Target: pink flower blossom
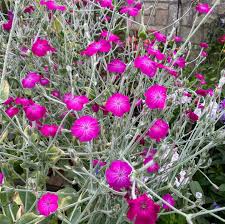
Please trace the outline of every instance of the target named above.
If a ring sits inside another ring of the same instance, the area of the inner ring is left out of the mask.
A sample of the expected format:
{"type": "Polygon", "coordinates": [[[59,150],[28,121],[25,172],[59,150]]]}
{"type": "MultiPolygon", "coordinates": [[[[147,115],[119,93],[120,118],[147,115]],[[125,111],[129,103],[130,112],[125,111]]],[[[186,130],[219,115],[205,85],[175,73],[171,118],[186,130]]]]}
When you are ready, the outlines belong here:
{"type": "Polygon", "coordinates": [[[88,56],[92,56],[98,53],[106,53],[110,51],[111,47],[110,42],[106,40],[101,40],[97,42],[94,42],[88,45],[86,49],[82,52],[82,54],[88,56]]]}
{"type": "Polygon", "coordinates": [[[15,103],[16,105],[20,105],[24,107],[30,105],[34,103],[31,99],[26,98],[22,97],[18,97],[16,98],[15,99],[15,103]]]}
{"type": "Polygon", "coordinates": [[[153,201],[152,199],[147,196],[147,194],[142,194],[144,195],[141,195],[137,198],[128,200],[129,208],[128,212],[127,213],[127,218],[132,221],[134,221],[134,224],[155,224],[157,220],[157,215],[160,209],[160,206],[153,201]]]}
{"type": "Polygon", "coordinates": [[[207,57],[208,55],[209,54],[205,51],[202,51],[201,54],[202,57],[207,57]]]}
{"type": "Polygon", "coordinates": [[[209,47],[208,43],[204,42],[202,42],[198,45],[202,48],[208,48],[209,47]]]}
{"type": "Polygon", "coordinates": [[[44,125],[40,128],[40,133],[45,137],[54,137],[56,134],[59,128],[60,127],[54,124],[51,125],[47,124],[46,124],[44,125]]]}
{"type": "Polygon", "coordinates": [[[186,113],[191,122],[195,122],[199,120],[199,119],[198,115],[194,113],[194,112],[190,110],[191,111],[187,111],[186,113]]]}
{"type": "Polygon", "coordinates": [[[1,171],[0,173],[0,186],[3,185],[4,181],[4,175],[1,171]]]}
{"type": "Polygon", "coordinates": [[[43,195],[42,195],[40,199],[38,200],[37,205],[37,209],[39,213],[40,214],[46,216],[46,217],[56,212],[58,208],[58,195],[57,195],[53,193],[47,193],[43,195]]]}
{"type": "Polygon", "coordinates": [[[58,5],[55,1],[56,0],[48,0],[50,1],[46,0],[48,1],[44,0],[41,0],[40,3],[40,5],[45,5],[48,10],[53,10],[64,11],[66,10],[66,6],[62,5],[58,5]]]}
{"type": "Polygon", "coordinates": [[[49,85],[50,81],[50,80],[44,77],[41,77],[40,82],[41,85],[44,86],[45,86],[49,85]]]}
{"type": "Polygon", "coordinates": [[[14,16],[15,15],[11,12],[13,11],[8,11],[7,18],[8,16],[8,18],[7,22],[3,23],[2,28],[4,29],[2,30],[9,31],[11,30],[14,16]]]}
{"type": "Polygon", "coordinates": [[[101,6],[101,7],[106,8],[114,9],[113,8],[112,0],[98,0],[101,6]]]}
{"type": "Polygon", "coordinates": [[[76,120],[73,124],[71,130],[73,136],[79,139],[80,142],[87,142],[92,140],[98,137],[100,132],[100,127],[97,119],[91,116],[90,116],[86,115],[88,116],[83,116],[76,120]]]}
{"type": "Polygon", "coordinates": [[[26,77],[22,79],[21,83],[22,83],[23,88],[27,88],[30,89],[34,88],[37,83],[40,82],[41,78],[41,76],[37,73],[33,72],[29,72],[26,76],[26,77]]]}
{"type": "Polygon", "coordinates": [[[102,167],[106,165],[107,163],[103,161],[95,159],[92,161],[94,167],[97,166],[102,167]]]}
{"type": "Polygon", "coordinates": [[[19,113],[19,109],[16,107],[10,107],[6,109],[5,112],[10,118],[12,118],[19,113]]]}
{"type": "Polygon", "coordinates": [[[60,91],[56,90],[53,90],[51,93],[51,95],[57,98],[60,98],[61,96],[60,91]]]}
{"type": "Polygon", "coordinates": [[[132,171],[132,167],[126,162],[119,160],[114,160],[110,165],[105,174],[107,183],[109,184],[109,186],[115,190],[120,191],[124,188],[129,188],[131,185],[130,176],[132,171]]]}
{"type": "Polygon", "coordinates": [[[112,73],[116,73],[120,74],[124,73],[124,72],[126,69],[126,64],[122,61],[119,59],[115,59],[111,61],[107,66],[107,68],[108,72],[112,73]]]}
{"type": "Polygon", "coordinates": [[[25,113],[27,118],[31,121],[35,121],[39,120],[45,116],[46,112],[46,108],[43,106],[39,104],[35,103],[32,104],[25,107],[24,108],[25,113]]]}
{"type": "Polygon", "coordinates": [[[154,77],[156,73],[157,69],[157,65],[154,61],[150,60],[148,56],[144,55],[145,56],[138,56],[134,61],[134,65],[135,67],[140,69],[140,71],[149,77],[154,77]]]}
{"type": "Polygon", "coordinates": [[[163,34],[159,32],[154,32],[154,35],[157,41],[160,42],[165,43],[167,39],[166,35],[163,34]]]}
{"type": "Polygon", "coordinates": [[[177,43],[179,43],[183,41],[183,38],[179,36],[174,36],[173,40],[177,43]]]}
{"type": "Polygon", "coordinates": [[[218,42],[221,44],[225,44],[225,34],[223,35],[218,38],[218,42]]]}
{"type": "Polygon", "coordinates": [[[93,112],[97,113],[99,111],[100,107],[97,103],[96,103],[91,106],[93,107],[91,107],[93,112]]]}
{"type": "Polygon", "coordinates": [[[9,105],[14,102],[14,98],[13,97],[9,97],[6,101],[3,102],[3,105],[9,105]]]}
{"type": "Polygon", "coordinates": [[[196,72],[195,77],[199,80],[205,80],[205,76],[203,74],[197,73],[196,72]]]}
{"type": "Polygon", "coordinates": [[[105,106],[106,110],[110,112],[115,116],[121,117],[126,113],[130,111],[130,108],[129,97],[119,93],[116,93],[111,96],[110,96],[106,102],[105,106]]]}
{"type": "Polygon", "coordinates": [[[148,136],[152,139],[157,140],[155,141],[159,142],[166,137],[169,131],[169,126],[167,122],[162,119],[157,119],[150,128],[147,134],[148,134],[148,136]]]}
{"type": "Polygon", "coordinates": [[[179,57],[178,60],[177,58],[173,64],[174,66],[178,66],[180,68],[184,68],[186,66],[186,62],[184,57],[179,57]]]}
{"type": "Polygon", "coordinates": [[[147,169],[147,172],[150,173],[157,173],[159,169],[160,168],[158,163],[154,161],[153,157],[151,156],[149,156],[145,158],[144,161],[145,166],[147,163],[151,163],[147,169]]]}
{"type": "Polygon", "coordinates": [[[196,7],[196,11],[200,13],[201,14],[206,14],[210,11],[211,7],[210,8],[209,4],[205,3],[198,3],[198,5],[196,7]]]}
{"type": "Polygon", "coordinates": [[[101,32],[101,36],[107,39],[109,42],[120,43],[121,39],[120,41],[120,37],[106,30],[104,30],[101,32]]]}
{"type": "Polygon", "coordinates": [[[207,96],[209,92],[208,90],[204,89],[197,89],[195,92],[199,95],[203,96],[207,96]]]}
{"type": "Polygon", "coordinates": [[[55,52],[56,50],[56,49],[52,47],[46,39],[37,38],[37,40],[33,43],[32,48],[32,50],[33,54],[39,57],[41,57],[46,56],[48,52],[55,52]]]}
{"type": "Polygon", "coordinates": [[[129,16],[136,17],[139,13],[141,8],[141,4],[139,3],[135,4],[133,7],[133,5],[123,6],[120,8],[120,13],[123,14],[128,14],[129,16]]]}
{"type": "MultiPolygon", "coordinates": [[[[175,203],[175,201],[173,197],[169,194],[164,194],[166,195],[163,195],[162,199],[169,203],[170,205],[174,207],[175,203]]],[[[164,203],[163,204],[163,209],[167,210],[168,211],[172,209],[169,207],[169,206],[164,203]]]]}
{"type": "Polygon", "coordinates": [[[75,96],[71,94],[65,94],[64,99],[64,103],[65,101],[68,110],[70,110],[81,111],[85,105],[89,102],[89,99],[85,96],[75,96]]]}
{"type": "Polygon", "coordinates": [[[167,88],[163,86],[156,84],[152,86],[148,88],[148,89],[145,93],[146,102],[147,106],[151,109],[158,109],[163,110],[166,106],[167,92],[167,88]]]}

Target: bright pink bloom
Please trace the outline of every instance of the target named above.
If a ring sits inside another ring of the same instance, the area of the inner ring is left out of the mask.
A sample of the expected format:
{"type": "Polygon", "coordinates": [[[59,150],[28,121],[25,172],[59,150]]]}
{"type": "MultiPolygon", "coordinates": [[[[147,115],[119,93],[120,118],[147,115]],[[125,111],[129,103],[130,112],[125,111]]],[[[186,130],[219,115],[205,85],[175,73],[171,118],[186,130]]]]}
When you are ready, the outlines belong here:
{"type": "Polygon", "coordinates": [[[153,201],[152,199],[147,196],[147,194],[143,194],[136,199],[132,199],[128,200],[129,208],[128,212],[127,213],[127,218],[132,221],[134,221],[134,224],[155,224],[157,220],[157,215],[160,209],[160,206],[153,201]]]}
{"type": "Polygon", "coordinates": [[[3,185],[4,181],[4,175],[1,171],[0,173],[0,186],[3,185]]]}
{"type": "Polygon", "coordinates": [[[35,121],[39,120],[45,116],[46,112],[46,108],[43,106],[39,104],[34,103],[25,107],[24,108],[25,113],[27,118],[31,121],[35,121]]]}
{"type": "Polygon", "coordinates": [[[101,7],[106,8],[114,9],[113,8],[112,0],[99,0],[99,2],[101,6],[101,7]]]}
{"type": "Polygon", "coordinates": [[[15,100],[15,104],[18,105],[20,105],[24,107],[30,105],[34,103],[31,99],[29,99],[22,97],[17,97],[15,100]]]}
{"type": "Polygon", "coordinates": [[[144,163],[145,165],[151,161],[151,165],[149,165],[148,169],[147,167],[147,172],[150,173],[157,173],[159,169],[160,168],[158,163],[154,161],[153,157],[152,156],[148,156],[148,157],[144,159],[144,163]]]}
{"type": "Polygon", "coordinates": [[[26,77],[22,79],[21,83],[22,83],[23,88],[27,88],[30,89],[34,88],[37,83],[40,82],[41,78],[41,76],[37,73],[33,72],[29,72],[26,76],[26,77]]]}
{"type": "Polygon", "coordinates": [[[32,14],[34,12],[35,8],[31,5],[29,6],[28,6],[24,9],[24,13],[32,14]]]}
{"type": "Polygon", "coordinates": [[[202,89],[198,89],[195,91],[198,95],[205,96],[210,92],[208,90],[202,89]]]}
{"type": "Polygon", "coordinates": [[[46,56],[48,52],[55,52],[56,50],[56,49],[52,47],[46,39],[37,38],[37,40],[33,43],[32,48],[32,50],[33,54],[39,57],[41,57],[46,56]]]}
{"type": "Polygon", "coordinates": [[[166,106],[167,92],[167,88],[163,86],[156,84],[152,86],[148,88],[148,89],[145,93],[146,103],[150,109],[158,109],[163,110],[166,106]]]}
{"type": "Polygon", "coordinates": [[[40,3],[41,5],[45,5],[46,6],[48,10],[53,10],[64,11],[66,10],[66,6],[62,5],[58,5],[55,1],[56,0],[48,0],[50,1],[46,0],[48,1],[44,0],[41,0],[40,3]]]}
{"type": "Polygon", "coordinates": [[[91,116],[86,115],[88,116],[83,116],[76,120],[73,124],[71,129],[72,135],[80,140],[80,142],[87,142],[98,137],[100,132],[100,127],[97,119],[91,116]]]}
{"type": "Polygon", "coordinates": [[[130,15],[128,16],[136,17],[139,13],[141,8],[141,4],[139,3],[135,4],[137,5],[132,6],[130,5],[126,6],[122,6],[120,9],[120,13],[122,14],[124,13],[130,15]]]}
{"type": "Polygon", "coordinates": [[[196,7],[196,11],[200,13],[201,14],[206,14],[210,11],[211,7],[210,8],[209,4],[205,3],[198,3],[198,5],[196,7]]]}
{"type": "Polygon", "coordinates": [[[37,209],[39,213],[40,214],[46,216],[46,217],[54,213],[55,213],[58,208],[58,195],[57,195],[53,193],[47,193],[43,195],[42,195],[40,199],[38,200],[37,205],[37,209]]]}
{"type": "Polygon", "coordinates": [[[184,68],[186,66],[186,62],[184,57],[179,57],[178,60],[177,58],[173,64],[174,66],[178,66],[180,68],[184,68]]]}
{"type": "Polygon", "coordinates": [[[43,125],[40,129],[41,134],[46,137],[54,137],[56,134],[59,128],[60,127],[54,124],[50,125],[48,124],[44,124],[46,125],[43,125]]]}
{"type": "Polygon", "coordinates": [[[199,80],[205,80],[205,79],[204,75],[203,75],[199,73],[198,73],[194,75],[196,76],[195,77],[199,80]]]}
{"type": "Polygon", "coordinates": [[[19,113],[19,109],[16,107],[10,107],[6,109],[5,112],[10,118],[11,118],[18,114],[19,113]]]}
{"type": "Polygon", "coordinates": [[[163,53],[162,54],[160,50],[157,50],[155,54],[156,59],[159,60],[164,60],[165,59],[165,55],[163,53]]]}
{"type": "Polygon", "coordinates": [[[119,59],[114,59],[114,60],[110,62],[107,66],[107,68],[108,72],[112,73],[116,73],[120,74],[124,73],[124,72],[126,69],[126,64],[122,61],[119,59]]]}
{"type": "Polygon", "coordinates": [[[115,190],[119,191],[123,189],[124,188],[129,188],[131,185],[130,177],[132,170],[132,168],[127,162],[119,160],[114,160],[110,165],[105,174],[107,183],[109,184],[109,186],[115,190]]]}
{"type": "Polygon", "coordinates": [[[106,30],[103,30],[101,33],[101,35],[102,37],[107,38],[108,41],[110,42],[119,43],[120,41],[120,37],[106,30]]]}
{"type": "Polygon", "coordinates": [[[6,23],[5,24],[4,22],[2,26],[3,30],[8,31],[10,31],[12,27],[13,20],[14,16],[12,12],[13,11],[8,11],[7,18],[8,16],[8,19],[6,23]]]}
{"type": "Polygon", "coordinates": [[[208,48],[209,47],[208,43],[204,42],[202,42],[198,45],[202,48],[208,48]]]}
{"type": "Polygon", "coordinates": [[[86,49],[82,52],[82,54],[88,56],[92,56],[98,53],[106,53],[110,51],[111,47],[110,42],[106,40],[101,40],[97,42],[94,42],[88,45],[86,49]]]}
{"type": "MultiPolygon", "coordinates": [[[[169,194],[165,194],[162,198],[164,200],[170,204],[170,205],[174,207],[175,203],[175,201],[173,197],[169,194]]],[[[167,210],[168,211],[172,209],[167,205],[164,203],[163,204],[163,209],[167,210]]]]}
{"type": "Polygon", "coordinates": [[[166,35],[163,34],[159,32],[154,32],[154,35],[157,41],[160,42],[165,43],[167,39],[166,35]]]}
{"type": "Polygon", "coordinates": [[[179,36],[174,36],[174,38],[173,38],[176,43],[179,43],[183,41],[183,38],[179,36]]]}
{"type": "Polygon", "coordinates": [[[85,105],[86,104],[90,101],[89,100],[86,96],[74,96],[71,94],[65,94],[64,99],[64,103],[65,101],[68,110],[70,110],[81,111],[85,105]],[[66,98],[69,97],[71,98],[66,98]]]}
{"type": "Polygon", "coordinates": [[[202,51],[201,54],[202,57],[207,57],[208,55],[209,54],[205,51],[202,51]]]}
{"type": "Polygon", "coordinates": [[[191,111],[187,111],[186,113],[189,119],[193,122],[195,122],[199,120],[199,119],[198,115],[191,111]]]}
{"type": "Polygon", "coordinates": [[[169,131],[169,126],[167,122],[162,119],[157,119],[150,128],[148,132],[148,136],[152,139],[157,140],[155,141],[159,142],[166,137],[169,131]]]}
{"type": "Polygon", "coordinates": [[[129,97],[119,93],[116,93],[111,96],[110,96],[106,102],[105,106],[106,110],[110,112],[115,116],[121,117],[126,113],[130,111],[130,108],[129,97]]]}
{"type": "Polygon", "coordinates": [[[13,97],[9,97],[6,101],[3,102],[3,105],[9,105],[14,102],[14,98],[13,97]]]}
{"type": "Polygon", "coordinates": [[[40,84],[43,86],[45,86],[49,85],[50,82],[49,79],[48,79],[44,77],[43,76],[40,80],[40,84]]]}
{"type": "Polygon", "coordinates": [[[141,143],[139,144],[144,145],[145,144],[145,140],[143,136],[142,138],[141,135],[138,135],[135,140],[135,141],[141,143]]]}
{"type": "Polygon", "coordinates": [[[149,77],[154,77],[156,73],[157,69],[157,65],[154,61],[150,60],[148,56],[144,55],[145,56],[138,56],[134,61],[134,65],[135,67],[140,69],[140,71],[149,77]]]}
{"type": "Polygon", "coordinates": [[[51,93],[51,95],[57,98],[60,98],[61,94],[60,95],[60,91],[56,90],[53,90],[51,93]]]}

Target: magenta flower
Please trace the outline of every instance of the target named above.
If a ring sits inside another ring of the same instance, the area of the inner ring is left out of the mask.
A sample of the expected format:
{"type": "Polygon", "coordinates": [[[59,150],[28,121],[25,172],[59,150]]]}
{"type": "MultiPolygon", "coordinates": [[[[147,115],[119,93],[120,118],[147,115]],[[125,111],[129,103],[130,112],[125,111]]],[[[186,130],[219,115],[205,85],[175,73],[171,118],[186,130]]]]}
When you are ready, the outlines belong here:
{"type": "Polygon", "coordinates": [[[22,83],[23,88],[27,88],[30,89],[34,88],[37,83],[40,82],[41,78],[41,76],[37,73],[33,72],[29,72],[26,76],[26,77],[22,79],[21,83],[22,83]]]}
{"type": "Polygon", "coordinates": [[[56,212],[58,208],[58,199],[59,201],[58,195],[57,195],[53,193],[47,193],[43,195],[42,195],[40,199],[38,200],[37,205],[37,209],[40,214],[47,217],[48,216],[56,212]]]}
{"type": "Polygon", "coordinates": [[[7,22],[3,23],[2,28],[4,29],[2,30],[9,31],[11,30],[14,16],[15,15],[11,12],[13,11],[8,11],[7,18],[8,16],[7,22]]]}
{"type": "MultiPolygon", "coordinates": [[[[170,204],[170,205],[174,207],[175,203],[175,201],[173,197],[169,194],[165,194],[162,198],[164,200],[170,204]]],[[[164,203],[163,204],[163,209],[167,210],[168,211],[172,209],[167,205],[164,203]]]]}
{"type": "Polygon", "coordinates": [[[164,60],[165,59],[165,55],[163,53],[162,54],[160,50],[158,50],[155,52],[155,56],[157,60],[164,60]]]}
{"type": "Polygon", "coordinates": [[[152,86],[148,88],[148,89],[145,93],[146,102],[147,106],[151,109],[158,109],[163,110],[166,106],[167,92],[167,88],[163,86],[156,84],[152,86]]]}
{"type": "Polygon", "coordinates": [[[196,11],[200,13],[201,14],[206,14],[210,11],[211,7],[210,8],[209,4],[205,3],[198,3],[198,5],[196,7],[196,11]]]}
{"type": "Polygon", "coordinates": [[[99,0],[99,2],[101,6],[101,7],[106,8],[114,9],[113,8],[112,0],[99,0]]]}
{"type": "Polygon", "coordinates": [[[3,102],[3,105],[9,105],[14,102],[14,98],[13,97],[9,97],[6,101],[3,102]]]}
{"type": "Polygon", "coordinates": [[[80,142],[87,142],[92,140],[98,137],[100,132],[100,127],[97,119],[91,116],[86,115],[88,116],[83,116],[76,120],[73,124],[71,129],[72,135],[78,139],[79,139],[80,142]]]}
{"type": "Polygon", "coordinates": [[[179,43],[183,41],[183,38],[179,36],[174,36],[173,40],[177,43],[179,43]]]}
{"type": "Polygon", "coordinates": [[[57,98],[60,98],[61,96],[60,91],[56,90],[53,90],[51,93],[51,95],[57,98]]]}
{"type": "Polygon", "coordinates": [[[4,175],[1,171],[0,173],[0,186],[3,185],[4,181],[4,175]]]}
{"type": "Polygon", "coordinates": [[[40,5],[45,5],[48,10],[53,10],[64,11],[66,10],[66,6],[62,5],[58,5],[55,1],[56,0],[48,0],[50,1],[46,0],[48,1],[44,0],[41,0],[40,3],[40,5]]]}
{"type": "Polygon", "coordinates": [[[81,111],[85,105],[86,104],[90,101],[89,100],[86,96],[74,96],[71,94],[65,94],[64,99],[64,103],[65,101],[68,110],[81,111]],[[68,100],[67,98],[68,96],[68,100]]]}
{"type": "Polygon", "coordinates": [[[46,77],[41,77],[40,82],[41,85],[44,86],[50,85],[48,84],[50,83],[49,79],[45,78],[46,77]]]}
{"type": "Polygon", "coordinates": [[[221,44],[225,44],[225,34],[223,35],[218,38],[218,42],[221,44]]]}
{"type": "Polygon", "coordinates": [[[97,166],[102,167],[106,165],[107,163],[103,161],[95,159],[92,161],[94,167],[97,166]]]}
{"type": "Polygon", "coordinates": [[[198,45],[202,48],[208,48],[209,47],[208,43],[204,42],[202,42],[198,45]]]}
{"type": "Polygon", "coordinates": [[[201,80],[205,80],[205,76],[203,74],[197,73],[196,75],[195,73],[195,76],[198,80],[203,81],[201,80]]]}
{"type": "Polygon", "coordinates": [[[108,72],[112,73],[116,73],[120,74],[124,73],[124,72],[126,69],[126,64],[122,61],[119,59],[114,59],[114,60],[110,62],[107,66],[107,68],[108,72]]]}
{"type": "Polygon", "coordinates": [[[167,122],[162,119],[157,119],[150,128],[148,132],[148,136],[152,139],[157,140],[155,141],[159,142],[166,137],[169,131],[169,126],[167,122]]]}
{"type": "Polygon", "coordinates": [[[160,42],[165,43],[167,39],[166,35],[163,34],[159,32],[154,32],[154,35],[157,41],[160,42]]]}
{"type": "Polygon", "coordinates": [[[173,64],[175,66],[179,67],[180,68],[184,68],[186,66],[186,62],[184,57],[179,57],[178,60],[177,58],[173,64]]]}
{"type": "Polygon", "coordinates": [[[140,71],[149,77],[154,77],[156,73],[157,69],[157,65],[154,61],[150,60],[148,56],[144,55],[145,56],[138,56],[134,61],[134,65],[135,67],[140,69],[140,71]]]}
{"type": "Polygon", "coordinates": [[[41,57],[46,56],[48,52],[55,52],[56,50],[56,49],[52,47],[46,39],[37,38],[37,40],[33,43],[32,48],[32,50],[33,54],[39,57],[41,57]]]}
{"type": "Polygon", "coordinates": [[[115,190],[120,191],[124,188],[129,188],[131,185],[130,176],[132,171],[132,167],[126,162],[119,160],[114,160],[110,165],[105,174],[107,183],[109,184],[109,186],[115,190]]]}
{"type": "Polygon", "coordinates": [[[144,161],[144,165],[145,165],[151,161],[151,163],[147,169],[147,172],[150,173],[157,173],[159,169],[160,168],[158,163],[154,161],[153,157],[151,156],[149,156],[145,158],[144,161]]]}
{"type": "Polygon", "coordinates": [[[155,224],[157,220],[157,215],[160,209],[160,206],[153,201],[152,199],[147,196],[147,194],[143,194],[136,199],[132,199],[128,200],[129,208],[128,212],[127,213],[127,218],[132,221],[134,221],[134,224],[155,224]]]}
{"type": "Polygon", "coordinates": [[[100,107],[97,103],[94,103],[91,108],[92,108],[92,111],[96,113],[99,111],[100,107]]]}
{"type": "Polygon", "coordinates": [[[24,9],[24,13],[32,14],[35,10],[35,8],[31,5],[29,6],[28,6],[24,9]]]}
{"type": "Polygon", "coordinates": [[[12,107],[12,106],[8,108],[5,110],[5,112],[10,118],[12,118],[19,113],[19,109],[16,107],[12,107]]]}
{"type": "Polygon", "coordinates": [[[60,127],[54,124],[51,125],[47,124],[46,124],[44,125],[40,128],[40,133],[45,137],[54,137],[56,134],[59,128],[60,127]]]}
{"type": "Polygon", "coordinates": [[[132,6],[128,5],[130,6],[122,6],[120,10],[121,15],[122,14],[126,14],[132,17],[136,17],[139,13],[140,9],[138,7],[132,6]]]}
{"type": "Polygon", "coordinates": [[[115,116],[121,117],[126,113],[130,111],[130,108],[129,97],[119,93],[116,93],[111,96],[110,96],[106,102],[105,107],[107,111],[112,113],[115,116]]]}
{"type": "Polygon", "coordinates": [[[35,121],[39,120],[45,116],[46,112],[46,108],[43,106],[39,104],[34,103],[25,107],[24,108],[25,113],[27,118],[31,121],[35,121]]]}
{"type": "Polygon", "coordinates": [[[24,107],[30,105],[34,103],[31,99],[29,99],[22,97],[17,97],[15,100],[15,104],[18,105],[20,105],[24,107]]]}
{"type": "Polygon", "coordinates": [[[191,122],[193,122],[193,123],[198,121],[199,120],[199,116],[195,113],[192,111],[190,110],[186,112],[187,115],[191,122]]]}
{"type": "Polygon", "coordinates": [[[107,38],[107,39],[109,42],[120,43],[120,37],[106,30],[103,30],[101,33],[101,35],[102,37],[107,38]]]}
{"type": "Polygon", "coordinates": [[[82,54],[88,56],[92,56],[98,53],[106,53],[110,51],[111,47],[110,42],[106,40],[101,40],[97,42],[94,42],[88,45],[86,49],[82,52],[82,54]]]}

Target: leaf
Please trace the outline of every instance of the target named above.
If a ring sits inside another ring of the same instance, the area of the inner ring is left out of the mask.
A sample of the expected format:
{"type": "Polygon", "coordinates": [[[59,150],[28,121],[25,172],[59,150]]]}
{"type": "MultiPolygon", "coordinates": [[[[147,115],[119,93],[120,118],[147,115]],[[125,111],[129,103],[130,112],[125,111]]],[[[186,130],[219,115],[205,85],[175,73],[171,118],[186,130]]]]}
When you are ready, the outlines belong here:
{"type": "Polygon", "coordinates": [[[225,191],[225,184],[221,184],[219,187],[219,191],[225,191]]]}
{"type": "Polygon", "coordinates": [[[0,103],[2,103],[8,99],[9,95],[9,88],[10,90],[9,84],[7,80],[4,80],[1,86],[0,87],[0,103]]]}
{"type": "Polygon", "coordinates": [[[48,151],[48,156],[49,156],[48,160],[54,163],[55,163],[60,159],[61,155],[65,154],[64,153],[61,149],[55,146],[52,146],[48,151]]]}
{"type": "MultiPolygon", "coordinates": [[[[25,212],[29,210],[34,204],[36,201],[36,196],[31,192],[19,192],[19,195],[24,207],[25,211],[25,212]]],[[[34,207],[35,209],[35,206],[34,207]]]]}
{"type": "Polygon", "coordinates": [[[196,195],[197,191],[198,192],[202,193],[203,196],[204,193],[201,186],[198,181],[192,181],[190,184],[190,188],[193,195],[197,198],[196,195]]]}
{"type": "Polygon", "coordinates": [[[0,215],[0,224],[12,224],[12,223],[9,218],[1,214],[0,215]]]}
{"type": "Polygon", "coordinates": [[[56,17],[55,20],[54,20],[52,25],[54,30],[56,33],[60,33],[62,30],[62,26],[59,19],[56,17]]]}
{"type": "Polygon", "coordinates": [[[34,214],[35,213],[27,213],[25,214],[20,218],[16,224],[28,224],[26,223],[32,224],[36,224],[43,219],[43,216],[34,214]]]}

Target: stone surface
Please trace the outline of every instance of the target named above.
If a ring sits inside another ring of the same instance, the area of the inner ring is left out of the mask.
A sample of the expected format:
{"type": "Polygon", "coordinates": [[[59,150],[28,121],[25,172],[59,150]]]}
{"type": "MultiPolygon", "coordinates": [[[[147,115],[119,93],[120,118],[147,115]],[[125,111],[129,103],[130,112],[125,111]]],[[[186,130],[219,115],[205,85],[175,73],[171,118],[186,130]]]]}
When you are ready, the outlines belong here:
{"type": "Polygon", "coordinates": [[[167,25],[168,19],[168,14],[169,14],[168,10],[158,10],[156,11],[155,24],[158,25],[167,25]]]}

